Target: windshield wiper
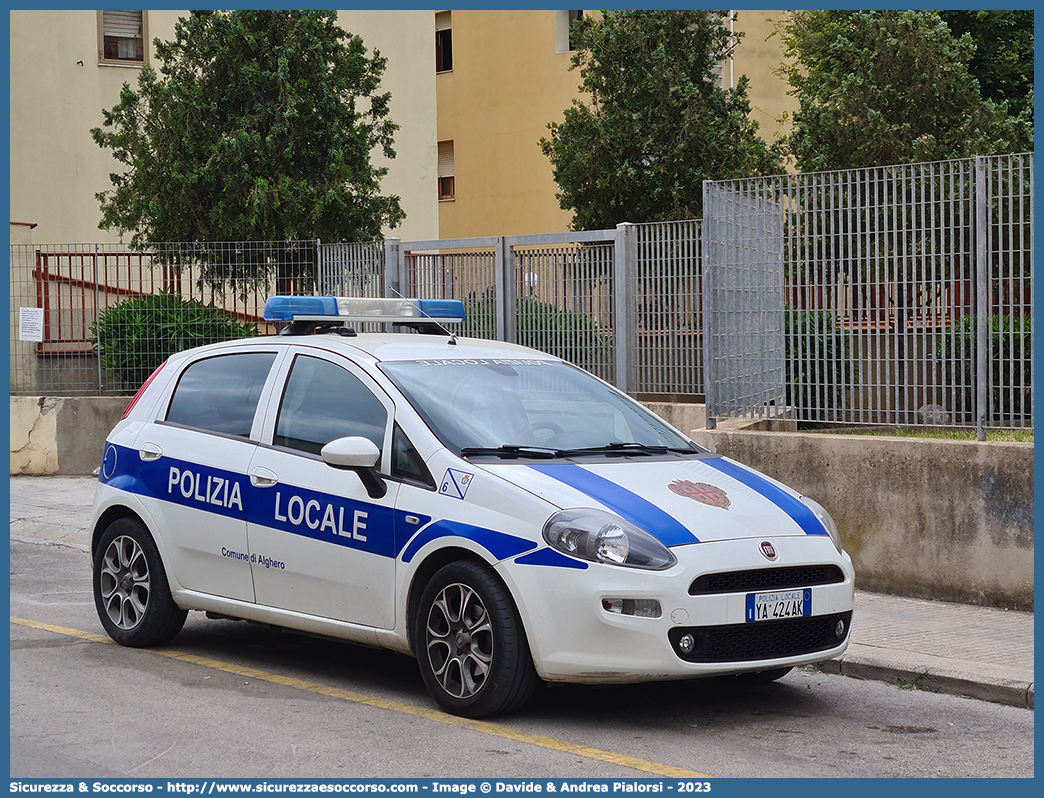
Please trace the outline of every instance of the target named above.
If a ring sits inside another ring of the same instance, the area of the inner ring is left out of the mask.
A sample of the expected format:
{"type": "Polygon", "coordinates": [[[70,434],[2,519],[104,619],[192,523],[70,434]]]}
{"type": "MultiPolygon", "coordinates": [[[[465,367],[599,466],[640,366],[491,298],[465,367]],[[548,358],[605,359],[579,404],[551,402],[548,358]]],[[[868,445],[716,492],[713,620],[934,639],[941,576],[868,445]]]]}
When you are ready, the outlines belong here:
{"type": "Polygon", "coordinates": [[[470,455],[485,456],[494,456],[504,458],[537,458],[550,459],[558,456],[556,450],[542,447],[519,445],[504,445],[497,447],[462,447],[461,456],[466,457],[470,455]]]}
{"type": "Polygon", "coordinates": [[[696,450],[685,448],[670,447],[662,445],[651,445],[632,442],[613,442],[603,446],[574,448],[575,449],[560,449],[555,453],[559,456],[567,456],[591,454],[623,455],[632,454],[645,454],[649,455],[671,453],[698,454],[696,450]]]}

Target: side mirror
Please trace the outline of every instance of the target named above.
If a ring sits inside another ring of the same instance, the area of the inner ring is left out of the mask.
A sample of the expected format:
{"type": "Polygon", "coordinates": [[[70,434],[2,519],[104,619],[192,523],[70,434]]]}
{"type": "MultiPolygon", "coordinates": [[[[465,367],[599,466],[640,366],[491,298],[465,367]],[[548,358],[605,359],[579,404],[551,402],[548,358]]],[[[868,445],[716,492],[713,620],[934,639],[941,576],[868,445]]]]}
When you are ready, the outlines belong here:
{"type": "Polygon", "coordinates": [[[366,438],[354,436],[335,439],[322,447],[321,452],[321,458],[330,466],[346,469],[373,468],[376,464],[380,456],[380,451],[374,443],[366,438]]]}
{"type": "Polygon", "coordinates": [[[321,448],[321,457],[325,463],[335,468],[356,471],[371,498],[382,498],[387,492],[387,485],[375,468],[380,456],[380,451],[374,443],[367,438],[354,436],[334,439],[321,448]]]}

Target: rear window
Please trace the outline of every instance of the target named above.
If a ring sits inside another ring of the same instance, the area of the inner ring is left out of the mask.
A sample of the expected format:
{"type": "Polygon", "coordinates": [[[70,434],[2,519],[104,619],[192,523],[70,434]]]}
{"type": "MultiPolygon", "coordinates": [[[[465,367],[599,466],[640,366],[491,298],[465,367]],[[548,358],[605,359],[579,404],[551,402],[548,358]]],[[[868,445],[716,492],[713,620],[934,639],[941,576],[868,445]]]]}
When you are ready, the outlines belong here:
{"type": "Polygon", "coordinates": [[[275,352],[251,352],[216,356],[195,362],[182,373],[169,406],[166,418],[167,422],[248,439],[261,392],[275,358],[275,352]]]}

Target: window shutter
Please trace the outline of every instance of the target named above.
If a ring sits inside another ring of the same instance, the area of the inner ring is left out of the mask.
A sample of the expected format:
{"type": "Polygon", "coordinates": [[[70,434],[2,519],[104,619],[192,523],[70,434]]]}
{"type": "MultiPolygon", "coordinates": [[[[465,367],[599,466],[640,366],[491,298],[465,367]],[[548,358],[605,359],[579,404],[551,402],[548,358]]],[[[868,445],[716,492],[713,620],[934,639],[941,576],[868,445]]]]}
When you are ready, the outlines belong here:
{"type": "Polygon", "coordinates": [[[436,12],[435,17],[435,28],[436,32],[451,29],[451,11],[443,11],[441,12],[436,12]]]}
{"type": "Polygon", "coordinates": [[[438,142],[438,177],[441,178],[454,176],[454,141],[446,141],[438,142]]]}
{"type": "Polygon", "coordinates": [[[119,38],[141,38],[142,32],[142,11],[103,10],[103,23],[104,35],[119,38]]]}

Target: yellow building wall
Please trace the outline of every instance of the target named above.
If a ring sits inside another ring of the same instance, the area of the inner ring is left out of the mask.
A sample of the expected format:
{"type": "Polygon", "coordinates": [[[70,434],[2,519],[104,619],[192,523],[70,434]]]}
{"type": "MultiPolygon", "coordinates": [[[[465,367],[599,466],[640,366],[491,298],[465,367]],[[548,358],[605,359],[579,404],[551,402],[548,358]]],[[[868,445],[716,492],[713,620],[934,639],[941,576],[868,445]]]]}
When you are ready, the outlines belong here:
{"type": "Polygon", "coordinates": [[[734,29],[745,34],[736,45],[732,62],[726,66],[725,83],[733,86],[743,73],[749,78],[748,97],[751,104],[751,117],[760,124],[759,134],[768,143],[789,130],[789,121],[783,126],[778,121],[785,113],[791,115],[798,107],[797,99],[788,95],[789,84],[775,73],[783,62],[783,50],[780,36],[775,33],[777,23],[782,21],[786,11],[776,10],[739,10],[734,29]],[[733,82],[728,83],[731,75],[733,82]]]}
{"type": "MultiPolygon", "coordinates": [[[[88,131],[103,124],[102,109],[116,105],[123,82],[136,86],[139,67],[98,64],[97,11],[89,10],[31,11],[10,11],[10,221],[37,224],[28,236],[25,229],[11,227],[13,237],[40,243],[104,243],[120,241],[119,233],[97,229],[101,214],[94,194],[111,189],[108,173],[124,168],[93,142],[88,131]]],[[[397,158],[387,163],[378,152],[372,156],[375,163],[388,165],[390,171],[382,186],[382,192],[399,195],[408,219],[392,234],[418,239],[438,236],[438,216],[435,171],[436,126],[435,121],[433,11],[354,11],[338,11],[342,26],[362,37],[369,51],[377,48],[389,59],[382,86],[392,92],[391,118],[401,126],[396,136],[397,158]]],[[[175,21],[188,11],[148,11],[149,58],[152,38],[173,39],[175,21]]]]}
{"type": "Polygon", "coordinates": [[[539,139],[548,133],[546,123],[561,120],[563,111],[578,94],[579,74],[569,71],[570,52],[556,52],[555,12],[543,10],[451,11],[453,71],[436,74],[439,141],[454,141],[455,200],[439,202],[439,229],[442,238],[559,232],[568,229],[571,214],[558,208],[550,163],[539,148],[539,139]]]}
{"type": "MultiPolygon", "coordinates": [[[[538,140],[547,134],[548,121],[562,122],[564,111],[579,94],[580,72],[569,70],[570,53],[563,50],[560,12],[550,10],[496,11],[451,11],[453,70],[435,75],[438,104],[438,139],[454,141],[455,199],[439,202],[439,229],[442,238],[560,232],[567,230],[573,213],[560,209],[550,163],[540,150],[538,140]]],[[[724,65],[723,82],[730,86],[744,73],[750,78],[749,97],[762,137],[770,143],[780,131],[777,119],[797,106],[786,93],[787,84],[773,73],[781,64],[782,52],[778,36],[772,36],[775,22],[785,11],[739,11],[735,29],[745,31],[731,62],[724,65]]]]}

